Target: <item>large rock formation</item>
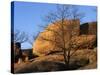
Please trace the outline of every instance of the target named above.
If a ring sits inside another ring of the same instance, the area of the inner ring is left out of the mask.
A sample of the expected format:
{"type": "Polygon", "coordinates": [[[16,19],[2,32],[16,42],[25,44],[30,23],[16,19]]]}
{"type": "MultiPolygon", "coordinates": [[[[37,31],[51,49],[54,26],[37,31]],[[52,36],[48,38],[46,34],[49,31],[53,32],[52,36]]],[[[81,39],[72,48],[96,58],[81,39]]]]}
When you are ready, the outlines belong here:
{"type": "Polygon", "coordinates": [[[58,46],[62,46],[63,42],[62,44],[62,32],[65,32],[64,33],[65,42],[67,42],[69,39],[69,37],[71,33],[70,30],[72,26],[73,29],[73,33],[72,31],[73,35],[74,36],[78,36],[79,35],[79,31],[80,27],[79,29],[80,25],[79,27],[80,23],[79,20],[65,20],[63,26],[63,31],[62,30],[61,22],[60,21],[56,22],[54,23],[56,24],[51,24],[47,26],[45,30],[39,34],[39,35],[35,41],[33,47],[33,53],[34,53],[38,55],[45,55],[49,53],[51,53],[49,52],[56,50],[54,51],[61,50],[60,48],[55,46],[55,43],[57,45],[58,43],[58,46]],[[56,43],[55,41],[56,39],[56,43]]]}
{"type": "Polygon", "coordinates": [[[97,22],[91,22],[89,23],[85,23],[81,25],[80,26],[80,34],[84,34],[95,35],[97,34],[97,22]]]}
{"type": "MultiPolygon", "coordinates": [[[[96,23],[95,22],[91,23],[83,24],[80,28],[80,24],[79,20],[65,20],[63,26],[64,24],[63,28],[64,26],[64,32],[65,46],[68,47],[68,43],[70,39],[72,43],[73,49],[84,48],[93,48],[94,44],[96,44],[96,25],[95,27],[96,23]],[[73,36],[73,38],[72,38],[69,36],[73,36]],[[86,25],[89,24],[88,26],[86,25]],[[94,31],[93,29],[94,27],[94,31]],[[81,32],[81,36],[80,34],[81,32]]],[[[33,45],[33,53],[34,53],[40,56],[49,54],[50,53],[54,51],[61,51],[63,50],[59,47],[63,45],[62,37],[58,37],[60,36],[59,35],[61,36],[62,34],[61,26],[61,22],[59,21],[60,22],[56,22],[53,24],[48,25],[43,32],[41,32],[35,41],[33,45]]]]}

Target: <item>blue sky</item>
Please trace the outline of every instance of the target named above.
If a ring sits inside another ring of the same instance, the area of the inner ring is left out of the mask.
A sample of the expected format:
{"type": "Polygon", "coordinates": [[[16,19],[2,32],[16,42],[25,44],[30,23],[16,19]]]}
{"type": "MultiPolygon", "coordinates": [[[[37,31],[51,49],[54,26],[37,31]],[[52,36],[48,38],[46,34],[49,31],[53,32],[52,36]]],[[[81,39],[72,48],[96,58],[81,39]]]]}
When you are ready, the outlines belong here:
{"type": "MultiPolygon", "coordinates": [[[[38,25],[42,25],[45,24],[45,21],[43,21],[43,17],[47,15],[49,11],[50,12],[55,11],[56,9],[56,4],[39,3],[28,2],[14,2],[14,15],[11,16],[14,16],[14,30],[18,30],[23,31],[29,35],[29,36],[33,34],[33,35],[37,33],[39,30],[40,32],[38,25]]],[[[97,17],[96,19],[96,12],[92,10],[96,9],[96,7],[94,6],[77,6],[79,7],[79,11],[80,11],[85,13],[85,17],[83,18],[82,23],[94,21],[96,21],[97,17]]],[[[32,46],[27,42],[26,42],[22,44],[22,48],[31,48],[32,46]]]]}

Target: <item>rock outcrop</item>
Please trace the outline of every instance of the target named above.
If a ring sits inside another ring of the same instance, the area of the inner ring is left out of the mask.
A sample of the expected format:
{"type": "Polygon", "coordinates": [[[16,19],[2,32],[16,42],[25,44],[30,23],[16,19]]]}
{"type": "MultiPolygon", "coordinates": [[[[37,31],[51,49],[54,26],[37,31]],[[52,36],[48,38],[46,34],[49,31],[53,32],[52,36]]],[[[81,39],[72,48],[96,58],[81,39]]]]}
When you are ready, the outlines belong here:
{"type": "Polygon", "coordinates": [[[49,53],[51,53],[49,52],[56,50],[54,51],[61,50],[60,48],[56,47],[55,48],[55,39],[57,43],[56,44],[58,44],[60,47],[62,44],[62,33],[64,31],[64,36],[66,43],[68,41],[71,33],[70,31],[72,30],[69,28],[73,27],[73,33],[72,31],[73,35],[73,36],[77,36],[81,33],[79,33],[80,29],[79,31],[80,27],[79,29],[80,25],[80,24],[79,20],[65,20],[63,26],[64,29],[63,30],[62,32],[62,30],[60,22],[61,24],[60,20],[59,22],[55,22],[55,24],[51,24],[47,26],[43,32],[41,32],[35,41],[33,47],[33,53],[34,53],[41,56],[41,55],[45,55],[49,53]]]}
{"type": "Polygon", "coordinates": [[[81,36],[73,37],[71,41],[72,41],[72,46],[73,50],[76,49],[88,49],[86,48],[91,49],[93,49],[95,46],[96,39],[96,35],[79,35],[81,36]]]}
{"type": "MultiPolygon", "coordinates": [[[[96,43],[96,30],[97,32],[96,26],[96,22],[91,23],[87,23],[82,25],[81,26],[79,20],[65,20],[64,25],[63,23],[64,27],[63,25],[64,29],[64,37],[66,45],[67,48],[68,44],[67,42],[69,42],[71,34],[72,34],[73,38],[71,38],[71,42],[73,45],[72,44],[73,48],[73,49],[77,49],[80,48],[78,49],[89,48],[93,48],[96,43]],[[72,29],[69,27],[73,27],[72,31],[69,31],[72,29]]],[[[62,35],[62,31],[60,27],[61,27],[60,22],[61,21],[57,22],[56,22],[53,24],[48,25],[43,32],[41,32],[35,41],[33,45],[33,53],[40,56],[46,55],[54,51],[59,51],[63,50],[58,46],[62,46],[63,45],[62,40],[62,38],[58,36],[61,35],[62,35]],[[57,46],[54,45],[56,44],[57,46]]]]}
{"type": "Polygon", "coordinates": [[[97,22],[91,22],[89,23],[85,23],[81,25],[80,26],[80,34],[89,35],[96,35],[97,33],[97,22]]]}

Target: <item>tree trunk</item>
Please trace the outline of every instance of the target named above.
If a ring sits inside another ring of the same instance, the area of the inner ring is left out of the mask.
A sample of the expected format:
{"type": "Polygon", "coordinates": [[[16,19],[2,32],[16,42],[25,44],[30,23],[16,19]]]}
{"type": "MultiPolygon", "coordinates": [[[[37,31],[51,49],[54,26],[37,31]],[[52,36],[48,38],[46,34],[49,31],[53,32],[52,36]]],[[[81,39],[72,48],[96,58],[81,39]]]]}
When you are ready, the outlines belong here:
{"type": "Polygon", "coordinates": [[[63,52],[64,60],[64,61],[67,66],[67,60],[66,55],[67,57],[66,52],[66,50],[65,49],[63,50],[64,54],[63,52]]]}
{"type": "Polygon", "coordinates": [[[70,55],[68,53],[67,60],[67,67],[69,70],[70,66],[70,55]]]}

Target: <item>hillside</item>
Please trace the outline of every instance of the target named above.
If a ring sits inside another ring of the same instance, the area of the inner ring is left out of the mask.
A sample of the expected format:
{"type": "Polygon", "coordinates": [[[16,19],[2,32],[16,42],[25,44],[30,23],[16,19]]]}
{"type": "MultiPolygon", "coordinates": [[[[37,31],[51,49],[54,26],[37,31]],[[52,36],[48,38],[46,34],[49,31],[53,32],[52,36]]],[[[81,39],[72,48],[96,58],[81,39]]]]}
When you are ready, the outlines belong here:
{"type": "MultiPolygon", "coordinates": [[[[19,64],[16,64],[15,67],[15,73],[24,73],[39,72],[43,72],[58,71],[67,70],[67,68],[65,64],[64,63],[64,59],[62,53],[58,53],[60,54],[55,54],[44,56],[38,57],[36,58],[32,61],[27,62],[19,64]]],[[[89,49],[84,49],[82,50],[78,50],[75,54],[74,56],[73,54],[73,56],[70,63],[70,70],[85,69],[92,69],[96,68],[97,64],[96,62],[97,58],[96,51],[98,50],[94,49],[95,50],[89,49]]]]}

